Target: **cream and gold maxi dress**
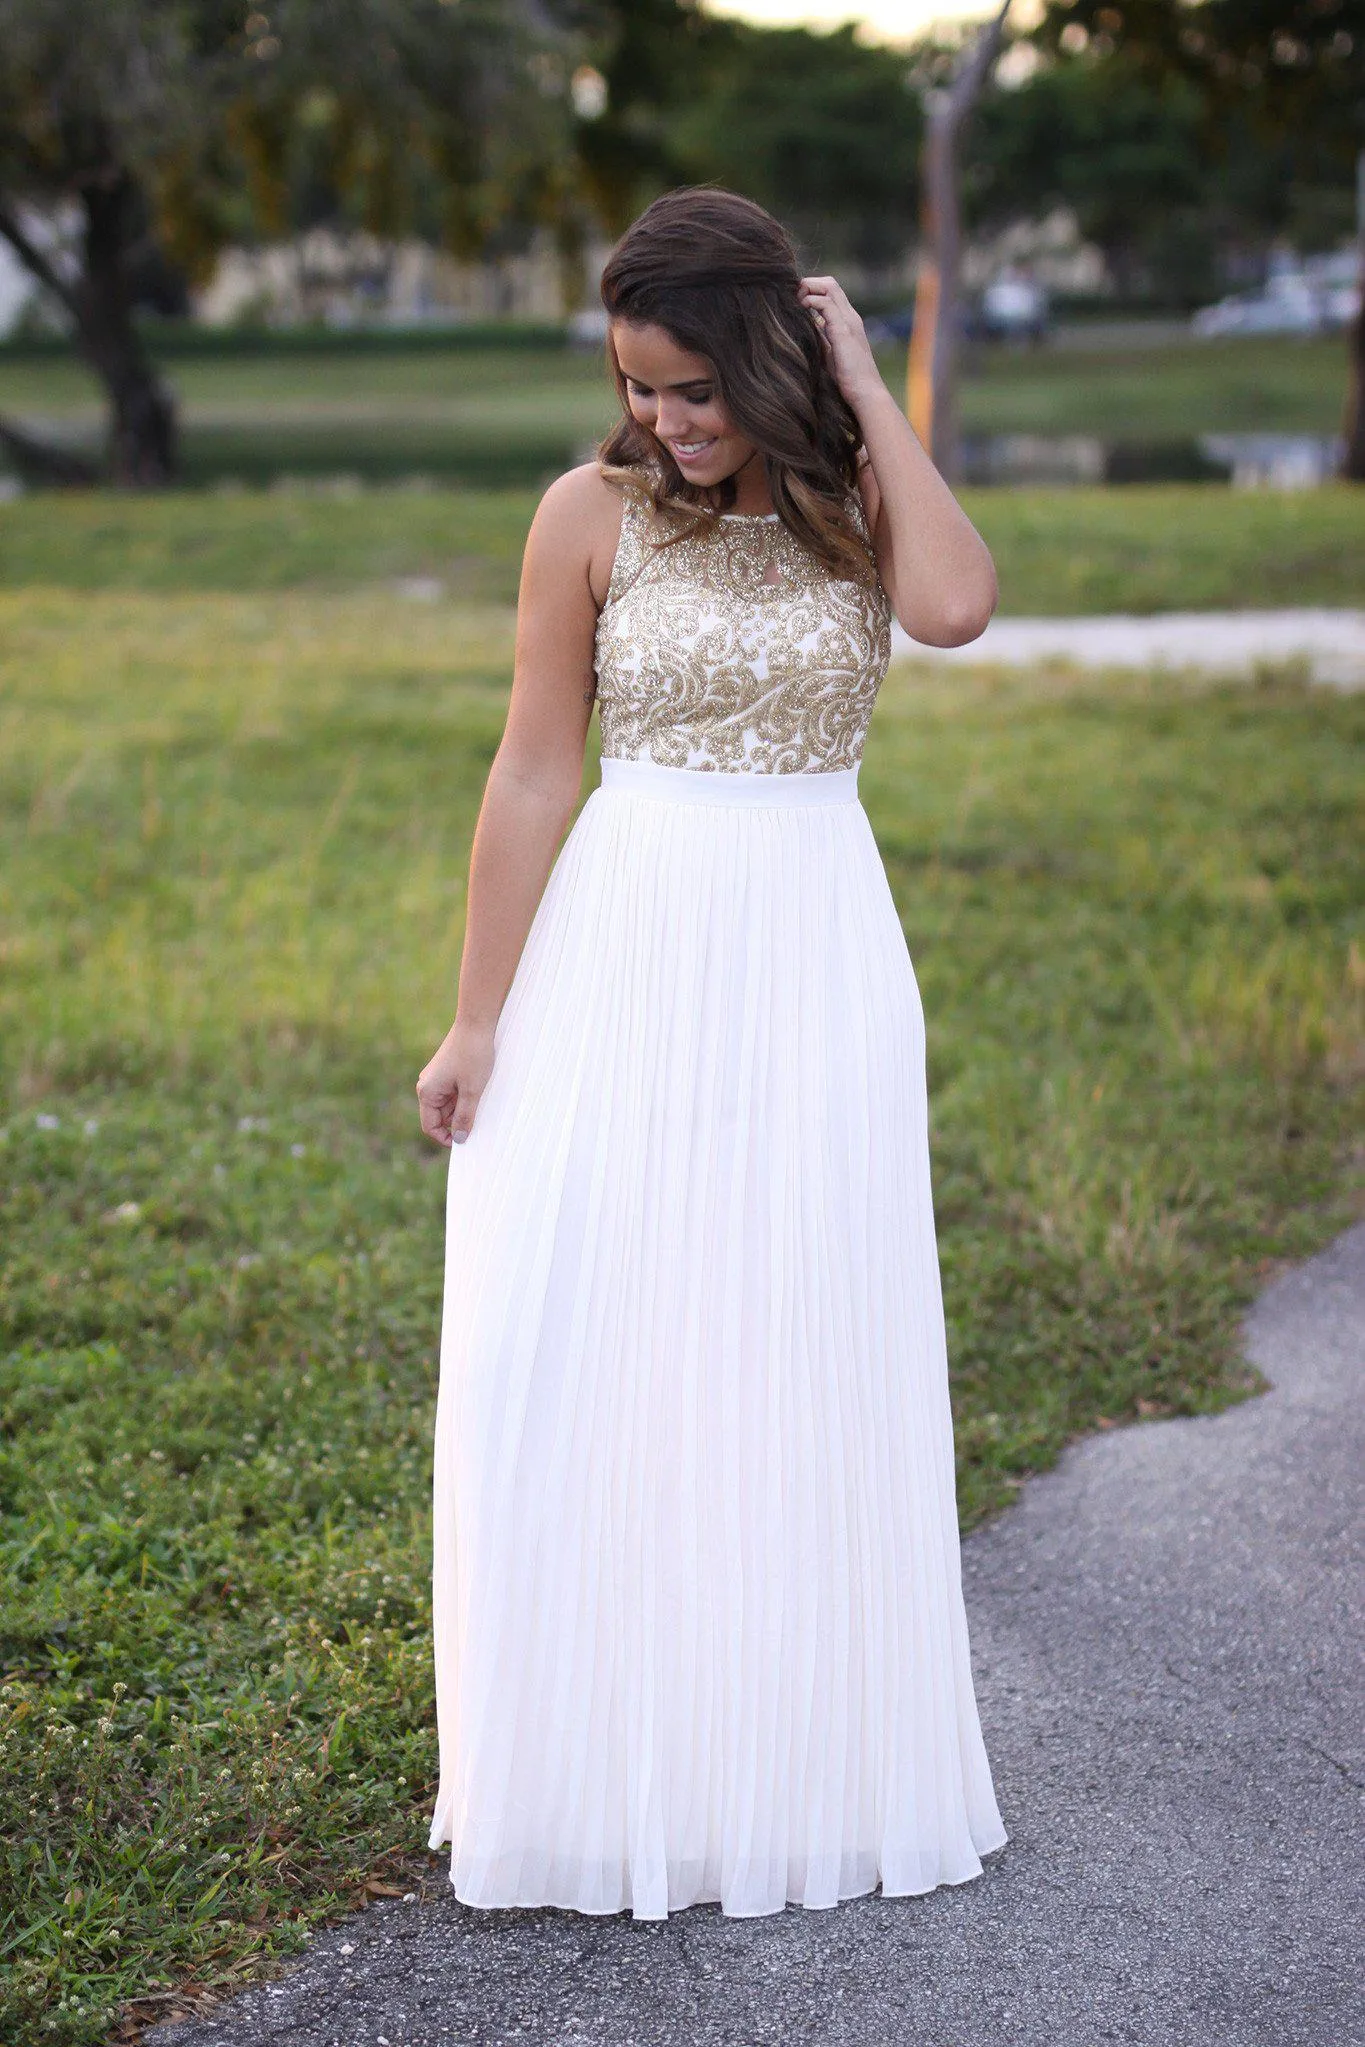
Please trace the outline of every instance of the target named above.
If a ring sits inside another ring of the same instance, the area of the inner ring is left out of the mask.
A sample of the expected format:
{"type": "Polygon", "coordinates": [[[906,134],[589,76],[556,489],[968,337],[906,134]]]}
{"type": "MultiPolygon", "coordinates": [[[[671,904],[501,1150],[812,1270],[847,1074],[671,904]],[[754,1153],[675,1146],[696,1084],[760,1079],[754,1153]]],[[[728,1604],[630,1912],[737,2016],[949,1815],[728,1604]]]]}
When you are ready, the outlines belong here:
{"type": "Polygon", "coordinates": [[[553,865],[495,1033],[496,1063],[468,1141],[452,1150],[434,1490],[434,1622],[441,1774],[430,1845],[451,1844],[451,1883],[471,1906],[554,1906],[655,1919],[702,1900],[741,1916],[964,1882],[1005,1839],[978,1721],[962,1595],[944,1329],[930,1184],[922,1009],[908,951],[857,782],[865,735],[890,654],[890,609],[880,584],[838,580],[772,515],[726,515],[712,532],[661,548],[650,508],[631,492],[596,645],[602,769],[553,865]]]}

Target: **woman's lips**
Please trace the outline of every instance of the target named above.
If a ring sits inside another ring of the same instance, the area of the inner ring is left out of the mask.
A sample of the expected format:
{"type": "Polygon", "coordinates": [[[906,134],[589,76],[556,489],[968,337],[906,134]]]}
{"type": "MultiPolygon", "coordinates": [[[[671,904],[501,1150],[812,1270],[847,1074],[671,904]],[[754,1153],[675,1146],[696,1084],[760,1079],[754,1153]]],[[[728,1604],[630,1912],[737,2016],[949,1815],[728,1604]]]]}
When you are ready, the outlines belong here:
{"type": "Polygon", "coordinates": [[[706,460],[716,444],[714,437],[696,444],[669,443],[670,450],[681,466],[693,465],[706,460]]]}

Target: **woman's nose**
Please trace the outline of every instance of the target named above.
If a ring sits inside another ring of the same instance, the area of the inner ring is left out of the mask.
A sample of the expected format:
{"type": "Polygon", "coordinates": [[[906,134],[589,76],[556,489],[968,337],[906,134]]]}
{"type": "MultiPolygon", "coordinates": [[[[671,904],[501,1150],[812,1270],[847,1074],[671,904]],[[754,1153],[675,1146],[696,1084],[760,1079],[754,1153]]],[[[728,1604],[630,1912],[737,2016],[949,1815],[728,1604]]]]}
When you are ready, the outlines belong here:
{"type": "Polygon", "coordinates": [[[684,439],[689,422],[686,408],[679,406],[673,406],[661,401],[658,411],[656,423],[656,431],[661,439],[684,439]]]}

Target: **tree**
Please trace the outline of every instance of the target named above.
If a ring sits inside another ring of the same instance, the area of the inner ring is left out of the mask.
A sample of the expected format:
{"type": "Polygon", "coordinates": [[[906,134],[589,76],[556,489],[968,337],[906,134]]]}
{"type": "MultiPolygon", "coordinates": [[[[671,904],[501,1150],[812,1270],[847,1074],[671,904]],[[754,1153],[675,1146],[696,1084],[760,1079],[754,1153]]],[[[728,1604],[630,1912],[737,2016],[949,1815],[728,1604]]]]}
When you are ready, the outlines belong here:
{"type": "Polygon", "coordinates": [[[669,127],[675,153],[690,179],[716,178],[768,207],[829,262],[849,260],[874,267],[901,258],[913,238],[922,112],[912,67],[901,52],[859,42],[852,24],[824,33],[801,29],[762,30],[737,21],[715,20],[700,53],[704,68],[700,89],[669,127]]]}
{"type": "Polygon", "coordinates": [[[901,53],[859,42],[852,25],[823,34],[800,28],[771,30],[703,13],[694,0],[584,0],[570,18],[581,30],[603,86],[604,105],[581,118],[575,139],[587,197],[608,231],[618,235],[652,198],[673,185],[716,181],[769,207],[802,239],[827,251],[829,259],[875,264],[900,256],[911,238],[920,113],[911,67],[901,53]]]}
{"type": "MultiPolygon", "coordinates": [[[[1216,148],[1226,151],[1240,127],[1248,127],[1284,156],[1289,174],[1305,164],[1319,177],[1330,167],[1343,186],[1350,186],[1365,125],[1365,0],[1048,0],[1036,36],[1043,49],[1099,58],[1122,54],[1154,79],[1178,77],[1198,94],[1205,131],[1216,148]]],[[[1351,331],[1344,475],[1365,481],[1365,308],[1351,331]]]]}
{"type": "Polygon", "coordinates": [[[1001,47],[1010,0],[1003,0],[995,17],[976,33],[956,64],[950,84],[931,90],[925,134],[921,197],[923,240],[907,374],[907,407],[914,429],[943,475],[951,482],[957,477],[958,445],[956,382],[960,320],[961,209],[958,152],[961,131],[983,89],[1001,47]]]}
{"type": "MultiPolygon", "coordinates": [[[[555,168],[565,155],[567,67],[554,32],[532,27],[509,0],[261,0],[99,0],[0,0],[0,234],[69,318],[75,344],[108,394],[108,472],[121,483],[149,485],[169,481],[176,466],[176,412],[133,319],[133,279],[158,246],[192,276],[205,275],[220,248],[237,235],[284,230],[301,177],[319,179],[378,231],[394,231],[425,201],[438,207],[441,238],[464,253],[480,248],[509,219],[530,217],[552,205],[555,168]],[[56,248],[43,226],[66,217],[76,224],[70,250],[56,248]]],[[[0,433],[21,462],[73,481],[81,469],[2,425],[0,433]]]]}
{"type": "Polygon", "coordinates": [[[1009,90],[997,88],[982,104],[967,191],[970,213],[980,225],[1042,213],[1062,204],[1074,212],[1081,234],[1103,252],[1109,272],[1124,295],[1148,288],[1155,275],[1171,282],[1183,248],[1210,218],[1210,175],[1202,139],[1200,98],[1181,77],[1150,78],[1125,57],[1110,55],[1094,61],[1068,56],[1040,68],[1025,82],[1009,90]]]}
{"type": "Polygon", "coordinates": [[[714,25],[702,15],[694,0],[587,0],[569,19],[583,28],[586,44],[606,91],[602,108],[580,118],[575,133],[576,154],[588,203],[611,236],[619,236],[645,205],[665,189],[688,180],[674,145],[672,123],[701,89],[705,54],[714,25]]]}

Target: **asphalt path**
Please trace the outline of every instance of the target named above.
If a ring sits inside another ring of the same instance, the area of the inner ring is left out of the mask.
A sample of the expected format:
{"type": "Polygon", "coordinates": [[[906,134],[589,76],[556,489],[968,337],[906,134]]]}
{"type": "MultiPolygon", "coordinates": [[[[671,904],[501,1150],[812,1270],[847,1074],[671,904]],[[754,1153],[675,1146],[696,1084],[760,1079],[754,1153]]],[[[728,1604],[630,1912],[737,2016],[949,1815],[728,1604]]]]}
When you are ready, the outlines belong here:
{"type": "Polygon", "coordinates": [[[1096,670],[1130,668],[1146,671],[1195,671],[1231,679],[1252,680],[1276,668],[1294,668],[1316,683],[1345,690],[1365,689],[1365,610],[1307,608],[1139,615],[1116,614],[1062,618],[994,617],[978,639],[958,648],[929,648],[912,641],[898,625],[893,632],[894,655],[922,662],[1033,668],[1046,661],[1096,670]]]}
{"type": "Polygon", "coordinates": [[[321,1936],[291,1972],[206,2015],[149,2033],[153,2047],[420,2047],[582,2041],[605,2047],[742,2047],[803,2042],[850,2047],[1365,2047],[1365,1226],[1270,1288],[1248,1320],[1247,1346],[1272,1388],[1220,1416],[1116,1428],[1070,1448],[1055,1471],[1028,1482],[1014,1508],[964,1544],[965,1583],[982,1718],[1010,1840],[976,1881],[917,1899],[859,1898],[831,1910],[732,1920],[703,1905],[654,1923],[550,1911],[474,1913],[444,1893],[430,1902],[387,1901],[321,1936]]]}

